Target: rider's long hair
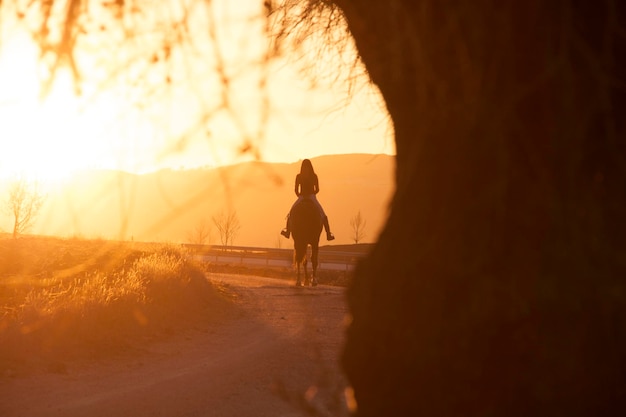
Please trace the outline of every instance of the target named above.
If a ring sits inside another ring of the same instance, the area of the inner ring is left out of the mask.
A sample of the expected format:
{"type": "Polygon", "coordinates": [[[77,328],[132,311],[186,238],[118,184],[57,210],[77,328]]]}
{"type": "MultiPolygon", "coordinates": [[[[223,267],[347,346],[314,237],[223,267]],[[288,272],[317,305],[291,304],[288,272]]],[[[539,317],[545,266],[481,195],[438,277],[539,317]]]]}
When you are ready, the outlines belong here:
{"type": "Polygon", "coordinates": [[[312,164],[310,160],[308,159],[304,159],[301,164],[301,168],[300,173],[302,176],[311,177],[315,175],[314,169],[312,164]]]}

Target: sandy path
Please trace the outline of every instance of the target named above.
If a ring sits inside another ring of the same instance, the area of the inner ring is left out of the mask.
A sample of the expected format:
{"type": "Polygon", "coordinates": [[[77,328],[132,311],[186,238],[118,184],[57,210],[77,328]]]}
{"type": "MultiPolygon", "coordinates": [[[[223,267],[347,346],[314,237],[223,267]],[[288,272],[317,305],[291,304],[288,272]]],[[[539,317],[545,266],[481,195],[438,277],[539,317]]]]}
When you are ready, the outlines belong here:
{"type": "Polygon", "coordinates": [[[343,341],[343,322],[346,310],[342,288],[337,287],[295,288],[291,282],[267,278],[217,274],[210,277],[225,284],[235,296],[237,307],[224,322],[180,334],[145,347],[144,351],[112,360],[71,366],[64,375],[51,373],[0,379],[0,416],[108,416],[306,416],[306,406],[312,406],[322,415],[346,415],[343,397],[345,382],[339,369],[338,358],[343,341]]]}

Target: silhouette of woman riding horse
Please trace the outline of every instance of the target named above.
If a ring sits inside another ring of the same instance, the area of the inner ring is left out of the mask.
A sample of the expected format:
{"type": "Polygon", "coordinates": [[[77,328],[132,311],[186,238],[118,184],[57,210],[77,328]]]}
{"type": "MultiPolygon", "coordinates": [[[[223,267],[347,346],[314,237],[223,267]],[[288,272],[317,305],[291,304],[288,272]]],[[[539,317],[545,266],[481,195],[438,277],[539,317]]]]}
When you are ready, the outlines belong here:
{"type": "Polygon", "coordinates": [[[312,285],[317,285],[316,273],[318,262],[319,239],[323,225],[327,235],[327,240],[334,240],[334,236],[330,230],[328,219],[316,196],[319,191],[319,183],[318,178],[309,159],[303,159],[300,172],[296,177],[294,191],[298,197],[292,206],[287,219],[286,228],[281,231],[282,236],[289,238],[292,234],[294,241],[294,261],[297,266],[297,286],[301,286],[300,269],[302,264],[304,268],[305,280],[304,285],[308,285],[310,281],[307,268],[306,252],[309,245],[311,245],[312,285]]]}

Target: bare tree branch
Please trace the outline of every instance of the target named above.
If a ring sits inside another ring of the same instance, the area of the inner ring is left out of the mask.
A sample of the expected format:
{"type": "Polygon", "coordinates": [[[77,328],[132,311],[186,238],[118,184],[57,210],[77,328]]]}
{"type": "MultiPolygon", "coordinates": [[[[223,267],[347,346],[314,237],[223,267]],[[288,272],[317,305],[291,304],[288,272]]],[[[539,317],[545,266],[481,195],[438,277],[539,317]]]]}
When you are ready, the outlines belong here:
{"type": "Polygon", "coordinates": [[[365,228],[367,223],[365,219],[361,215],[360,209],[357,214],[353,216],[350,220],[350,224],[352,229],[352,239],[356,245],[357,244],[362,241],[365,236],[366,236],[365,232],[365,228]]]}
{"type": "Polygon", "coordinates": [[[10,187],[8,196],[5,202],[5,210],[12,216],[13,222],[13,228],[12,235],[14,239],[25,232],[31,227],[45,200],[45,195],[40,192],[37,182],[30,182],[23,178],[19,178],[12,183],[10,187]]]}
{"type": "Polygon", "coordinates": [[[239,232],[241,225],[238,217],[236,211],[229,211],[226,213],[222,212],[212,218],[213,222],[217,229],[220,235],[220,240],[223,246],[232,246],[233,243],[239,232]]]}
{"type": "Polygon", "coordinates": [[[202,220],[191,230],[187,233],[187,241],[192,244],[197,245],[203,245],[210,244],[211,240],[211,228],[206,220],[202,220]]]}

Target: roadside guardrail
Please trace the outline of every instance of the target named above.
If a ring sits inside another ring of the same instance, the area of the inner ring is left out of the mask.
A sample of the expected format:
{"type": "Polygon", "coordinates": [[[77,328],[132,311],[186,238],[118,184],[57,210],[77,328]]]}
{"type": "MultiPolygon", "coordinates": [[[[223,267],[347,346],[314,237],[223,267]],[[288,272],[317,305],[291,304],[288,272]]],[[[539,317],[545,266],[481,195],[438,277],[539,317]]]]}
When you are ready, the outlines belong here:
{"type": "MultiPolygon", "coordinates": [[[[224,264],[236,264],[248,266],[279,267],[289,267],[293,266],[293,249],[248,247],[236,246],[218,246],[214,245],[210,246],[185,244],[184,246],[193,252],[195,257],[205,262],[210,262],[224,264]]],[[[343,270],[348,271],[353,270],[359,259],[366,255],[362,252],[350,252],[338,251],[326,248],[320,248],[318,259],[318,270],[343,270]]]]}

